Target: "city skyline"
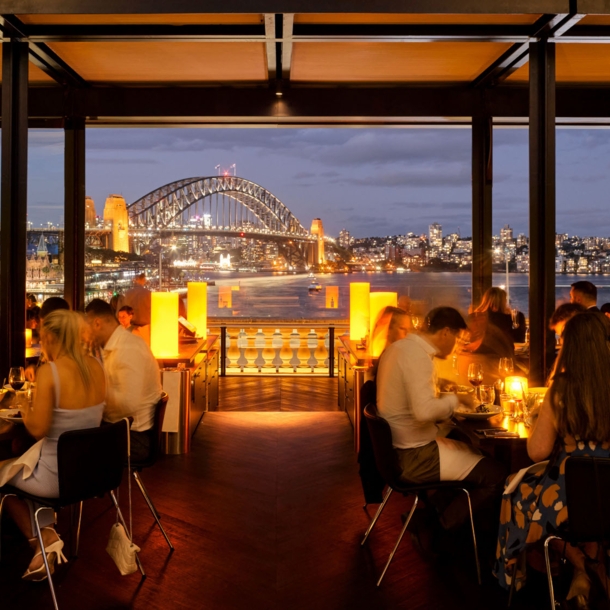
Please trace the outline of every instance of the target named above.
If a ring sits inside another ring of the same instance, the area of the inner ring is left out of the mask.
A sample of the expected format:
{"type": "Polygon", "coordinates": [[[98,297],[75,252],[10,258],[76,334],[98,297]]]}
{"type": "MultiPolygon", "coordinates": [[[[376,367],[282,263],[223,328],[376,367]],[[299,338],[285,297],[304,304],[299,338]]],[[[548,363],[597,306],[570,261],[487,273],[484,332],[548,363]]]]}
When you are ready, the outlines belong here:
{"type": "MultiPolygon", "coordinates": [[[[460,231],[463,236],[471,235],[470,129],[144,129],[87,129],[87,194],[95,200],[97,215],[101,215],[106,197],[112,193],[122,194],[129,203],[166,183],[187,177],[216,175],[216,164],[228,169],[234,163],[237,175],[259,183],[281,199],[307,229],[316,216],[323,219],[326,233],[336,237],[344,227],[355,237],[395,235],[408,232],[425,233],[433,221],[441,224],[445,233],[460,231]]],[[[606,193],[610,191],[610,132],[603,130],[557,129],[557,231],[584,236],[610,236],[610,217],[607,213],[606,193]]],[[[526,129],[494,129],[494,234],[506,223],[518,233],[528,233],[528,153],[526,129]]],[[[63,214],[63,132],[59,130],[31,130],[28,193],[28,220],[37,225],[48,220],[57,223],[63,214]]]]}

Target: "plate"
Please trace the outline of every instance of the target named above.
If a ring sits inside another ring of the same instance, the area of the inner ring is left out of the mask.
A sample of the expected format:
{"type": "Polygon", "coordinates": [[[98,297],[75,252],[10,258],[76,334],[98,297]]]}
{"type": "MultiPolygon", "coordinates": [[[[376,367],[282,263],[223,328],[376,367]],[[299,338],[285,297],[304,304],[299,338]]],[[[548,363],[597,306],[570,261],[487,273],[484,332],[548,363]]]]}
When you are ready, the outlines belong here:
{"type": "Polygon", "coordinates": [[[18,409],[0,409],[0,419],[11,422],[16,423],[23,423],[23,419],[21,413],[18,409]]]}
{"type": "Polygon", "coordinates": [[[460,408],[456,409],[454,413],[458,415],[467,419],[482,420],[488,419],[502,413],[501,407],[497,405],[485,405],[490,411],[485,413],[480,413],[471,411],[463,410],[460,408]]]}

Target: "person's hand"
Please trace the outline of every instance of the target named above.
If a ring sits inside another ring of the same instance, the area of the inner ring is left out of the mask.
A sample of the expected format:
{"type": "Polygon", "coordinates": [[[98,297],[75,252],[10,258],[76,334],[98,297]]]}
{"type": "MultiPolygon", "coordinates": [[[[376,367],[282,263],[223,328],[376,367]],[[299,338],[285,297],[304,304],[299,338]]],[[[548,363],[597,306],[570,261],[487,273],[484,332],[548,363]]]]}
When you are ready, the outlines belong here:
{"type": "Polygon", "coordinates": [[[35,382],[36,378],[36,367],[33,365],[28,365],[24,371],[25,375],[25,379],[30,382],[35,382]]]}
{"type": "Polygon", "coordinates": [[[458,400],[461,405],[469,410],[474,410],[475,403],[474,402],[474,397],[472,393],[457,393],[458,400]]]}
{"type": "Polygon", "coordinates": [[[457,386],[455,382],[447,379],[439,379],[438,382],[439,392],[457,392],[457,386]]]}

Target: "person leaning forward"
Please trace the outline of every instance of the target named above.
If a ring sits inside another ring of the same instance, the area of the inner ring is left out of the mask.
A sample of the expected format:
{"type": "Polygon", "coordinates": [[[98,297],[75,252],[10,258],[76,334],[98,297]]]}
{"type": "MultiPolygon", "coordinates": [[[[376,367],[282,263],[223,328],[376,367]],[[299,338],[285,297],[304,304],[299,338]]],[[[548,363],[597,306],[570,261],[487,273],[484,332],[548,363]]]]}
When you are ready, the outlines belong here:
{"type": "MultiPolygon", "coordinates": [[[[427,482],[464,480],[472,485],[471,498],[473,512],[489,508],[500,498],[506,473],[503,465],[490,458],[484,457],[468,444],[439,436],[439,422],[450,418],[460,403],[472,408],[472,398],[468,395],[447,395],[439,397],[436,385],[437,381],[433,358],[445,358],[452,353],[459,333],[468,328],[459,311],[449,307],[439,307],[431,311],[426,318],[423,332],[413,333],[389,346],[380,359],[377,380],[377,405],[380,416],[387,420],[392,432],[393,443],[402,469],[402,477],[405,482],[415,484],[427,482]]],[[[468,520],[468,508],[465,499],[459,496],[453,496],[443,507],[437,506],[441,527],[453,531],[468,520]]]]}
{"type": "Polygon", "coordinates": [[[100,348],[107,380],[106,406],[102,420],[113,423],[125,417],[133,417],[131,428],[131,455],[134,460],[141,461],[148,457],[150,449],[150,430],[153,426],[155,407],[161,396],[162,390],[159,367],[150,349],[141,338],[127,331],[120,325],[113,314],[109,304],[100,299],[93,299],[85,308],[93,339],[100,348]]]}

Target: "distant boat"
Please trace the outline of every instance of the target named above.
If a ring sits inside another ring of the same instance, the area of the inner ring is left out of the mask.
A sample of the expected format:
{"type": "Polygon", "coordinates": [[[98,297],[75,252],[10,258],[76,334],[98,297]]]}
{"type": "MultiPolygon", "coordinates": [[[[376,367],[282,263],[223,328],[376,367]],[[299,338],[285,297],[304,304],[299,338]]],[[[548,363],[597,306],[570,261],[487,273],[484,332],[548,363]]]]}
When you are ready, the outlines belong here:
{"type": "Polygon", "coordinates": [[[321,291],[322,287],[319,282],[315,280],[310,283],[308,290],[311,293],[316,293],[320,291],[321,291]]]}

